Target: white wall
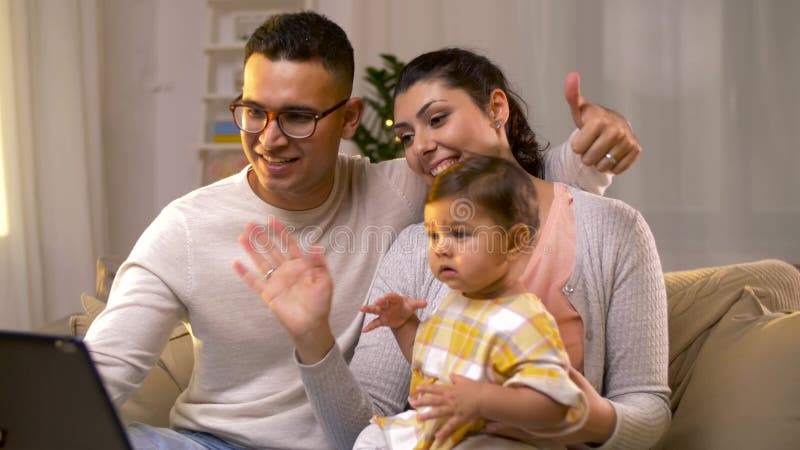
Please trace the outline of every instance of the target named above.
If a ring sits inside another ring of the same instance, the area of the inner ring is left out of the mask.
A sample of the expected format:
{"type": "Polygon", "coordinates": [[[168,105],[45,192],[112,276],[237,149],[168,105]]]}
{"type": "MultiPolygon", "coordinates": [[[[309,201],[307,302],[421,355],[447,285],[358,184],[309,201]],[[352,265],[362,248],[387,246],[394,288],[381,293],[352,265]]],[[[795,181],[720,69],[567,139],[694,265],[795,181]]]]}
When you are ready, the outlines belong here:
{"type": "Polygon", "coordinates": [[[616,179],[608,194],[632,204],[644,214],[656,237],[664,269],[672,270],[774,257],[800,264],[800,120],[796,111],[800,96],[800,32],[795,23],[800,14],[800,2],[783,0],[744,1],[740,0],[661,0],[644,2],[635,0],[505,0],[497,3],[477,0],[341,0],[321,3],[321,10],[343,26],[353,40],[358,67],[379,64],[378,52],[391,52],[407,60],[420,53],[445,46],[462,46],[483,52],[500,65],[530,107],[534,129],[541,136],[555,142],[563,140],[572,126],[563,97],[563,77],[571,69],[581,72],[585,97],[621,111],[632,123],[645,151],[634,169],[616,179]]]}
{"type": "Polygon", "coordinates": [[[127,255],[137,238],[159,211],[170,201],[199,186],[199,163],[196,147],[201,140],[202,103],[204,72],[205,2],[194,0],[138,0],[110,0],[103,3],[104,65],[103,108],[104,112],[103,135],[108,189],[111,254],[127,255]]]}
{"type": "MultiPolygon", "coordinates": [[[[562,95],[564,74],[571,69],[581,71],[585,96],[621,111],[631,120],[646,152],[633,170],[617,179],[610,193],[640,209],[654,231],[666,270],[773,257],[800,262],[800,148],[800,129],[795,106],[800,103],[800,33],[793,23],[800,13],[800,3],[777,0],[758,2],[711,0],[699,3],[688,0],[642,2],[627,0],[585,1],[535,1],[319,0],[319,10],[341,24],[354,42],[358,74],[367,65],[378,65],[380,52],[391,52],[406,60],[423,51],[447,45],[459,45],[483,51],[502,66],[532,109],[534,129],[553,142],[565,137],[572,126],[562,95]]],[[[105,33],[104,134],[109,191],[112,252],[124,254],[162,206],[199,184],[196,145],[200,137],[204,67],[205,5],[200,0],[112,0],[104,3],[105,33]]],[[[364,92],[364,83],[357,79],[356,93],[364,92]]]]}

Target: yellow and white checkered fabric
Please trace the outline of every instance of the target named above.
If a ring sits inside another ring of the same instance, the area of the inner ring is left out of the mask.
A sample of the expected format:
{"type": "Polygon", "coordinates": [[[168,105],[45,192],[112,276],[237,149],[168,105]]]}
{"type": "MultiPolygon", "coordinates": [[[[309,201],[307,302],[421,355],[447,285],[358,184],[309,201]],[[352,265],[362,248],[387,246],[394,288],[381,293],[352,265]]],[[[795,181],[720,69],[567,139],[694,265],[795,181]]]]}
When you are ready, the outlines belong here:
{"type": "MultiPolygon", "coordinates": [[[[418,386],[431,383],[450,384],[450,374],[457,374],[479,382],[506,385],[529,386],[570,407],[563,427],[565,431],[584,421],[587,412],[585,396],[568,376],[569,359],[560,337],[556,323],[537,297],[531,293],[489,300],[473,300],[454,291],[444,300],[435,314],[420,325],[415,340],[412,359],[411,396],[415,395],[418,386]]],[[[483,420],[463,426],[446,442],[434,442],[433,436],[445,421],[441,420],[418,421],[416,411],[408,411],[392,417],[375,417],[372,422],[380,425],[391,449],[450,449],[469,433],[479,432],[484,426],[483,420]]]]}

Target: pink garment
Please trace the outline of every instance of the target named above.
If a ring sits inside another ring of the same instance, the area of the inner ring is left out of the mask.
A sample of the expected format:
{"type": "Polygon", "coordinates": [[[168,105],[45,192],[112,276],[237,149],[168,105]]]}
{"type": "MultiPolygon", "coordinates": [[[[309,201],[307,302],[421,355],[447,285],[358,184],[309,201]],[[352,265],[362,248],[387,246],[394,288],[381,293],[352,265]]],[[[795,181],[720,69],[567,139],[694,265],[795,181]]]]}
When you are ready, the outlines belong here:
{"type": "Polygon", "coordinates": [[[572,204],[573,199],[566,185],[559,183],[554,184],[554,197],[547,219],[540,232],[537,244],[523,274],[520,279],[524,286],[541,299],[548,310],[555,319],[571,363],[578,371],[583,372],[584,341],[584,329],[582,319],[563,290],[574,269],[576,245],[575,218],[572,204]]]}

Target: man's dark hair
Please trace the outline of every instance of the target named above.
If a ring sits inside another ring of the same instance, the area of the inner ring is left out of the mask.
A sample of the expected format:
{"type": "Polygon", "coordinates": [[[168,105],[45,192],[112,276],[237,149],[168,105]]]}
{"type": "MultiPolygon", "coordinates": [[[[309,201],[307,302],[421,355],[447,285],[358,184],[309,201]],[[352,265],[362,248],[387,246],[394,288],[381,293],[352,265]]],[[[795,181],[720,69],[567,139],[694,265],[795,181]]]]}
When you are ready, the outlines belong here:
{"type": "Polygon", "coordinates": [[[351,94],[354,74],[354,56],[352,46],[344,30],[328,18],[315,12],[305,11],[305,12],[277,14],[270,17],[252,34],[245,47],[245,65],[252,53],[260,53],[273,61],[283,60],[303,62],[317,60],[341,82],[347,87],[347,94],[351,94]]]}
{"type": "Polygon", "coordinates": [[[520,223],[535,229],[539,227],[537,197],[535,188],[528,174],[515,163],[502,158],[483,156],[475,156],[454,164],[436,177],[428,193],[427,202],[430,203],[445,198],[468,200],[490,216],[499,225],[508,231],[514,225],[520,223]]]}

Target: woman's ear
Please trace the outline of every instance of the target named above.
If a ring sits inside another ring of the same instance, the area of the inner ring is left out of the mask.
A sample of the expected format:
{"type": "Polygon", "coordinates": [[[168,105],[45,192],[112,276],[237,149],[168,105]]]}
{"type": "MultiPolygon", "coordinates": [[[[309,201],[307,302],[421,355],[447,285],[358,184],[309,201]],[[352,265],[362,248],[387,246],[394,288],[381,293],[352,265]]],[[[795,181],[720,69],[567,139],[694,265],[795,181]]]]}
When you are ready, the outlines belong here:
{"type": "Polygon", "coordinates": [[[488,112],[492,125],[498,128],[497,125],[499,123],[501,127],[505,125],[509,117],[509,106],[506,94],[502,89],[497,88],[491,91],[488,108],[489,108],[488,112]]]}
{"type": "Polygon", "coordinates": [[[360,122],[364,109],[364,105],[360,97],[353,97],[343,107],[344,114],[343,115],[344,119],[342,137],[344,139],[348,139],[352,138],[360,122]]]}
{"type": "Polygon", "coordinates": [[[508,232],[507,251],[508,258],[515,259],[523,255],[528,255],[534,250],[533,239],[535,231],[532,227],[522,223],[517,223],[510,228],[508,232]]]}

